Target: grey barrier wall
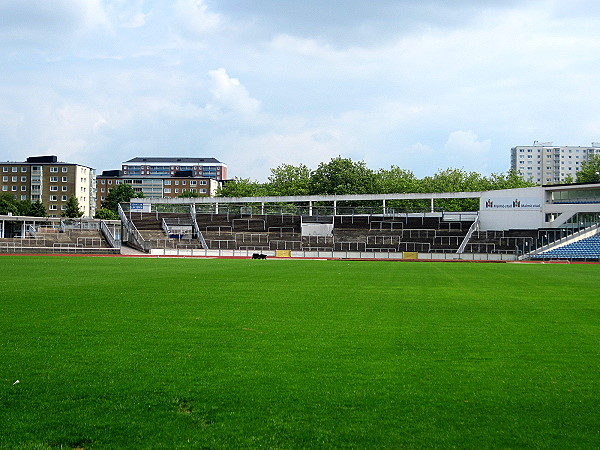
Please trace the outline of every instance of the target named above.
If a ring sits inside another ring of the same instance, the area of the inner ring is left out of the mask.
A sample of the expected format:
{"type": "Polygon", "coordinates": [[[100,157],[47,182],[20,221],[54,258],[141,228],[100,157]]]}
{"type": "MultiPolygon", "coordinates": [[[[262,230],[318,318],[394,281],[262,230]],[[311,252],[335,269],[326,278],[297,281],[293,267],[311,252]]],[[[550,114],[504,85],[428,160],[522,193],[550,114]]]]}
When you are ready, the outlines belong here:
{"type": "MultiPolygon", "coordinates": [[[[331,259],[359,259],[368,260],[372,259],[395,260],[402,260],[404,256],[402,252],[355,252],[309,251],[291,251],[291,258],[295,258],[320,259],[324,258],[331,259]]],[[[254,253],[259,253],[255,250],[199,249],[151,249],[150,254],[156,256],[223,257],[246,257],[251,258],[254,253]]],[[[449,253],[417,253],[417,260],[453,260],[476,261],[516,261],[516,255],[512,254],[461,253],[463,254],[449,253]]],[[[276,252],[267,250],[260,252],[270,257],[275,257],[276,252]]],[[[280,259],[288,259],[284,257],[280,259]]]]}

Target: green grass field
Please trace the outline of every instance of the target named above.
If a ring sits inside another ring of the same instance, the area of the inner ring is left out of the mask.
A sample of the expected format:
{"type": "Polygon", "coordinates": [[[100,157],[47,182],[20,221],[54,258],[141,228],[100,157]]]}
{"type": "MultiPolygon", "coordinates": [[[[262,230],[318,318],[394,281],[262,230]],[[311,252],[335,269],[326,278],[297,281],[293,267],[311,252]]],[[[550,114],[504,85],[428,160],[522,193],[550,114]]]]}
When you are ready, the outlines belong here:
{"type": "Polygon", "coordinates": [[[599,448],[600,440],[600,265],[574,265],[248,260],[0,256],[0,448],[14,448],[599,448]]]}

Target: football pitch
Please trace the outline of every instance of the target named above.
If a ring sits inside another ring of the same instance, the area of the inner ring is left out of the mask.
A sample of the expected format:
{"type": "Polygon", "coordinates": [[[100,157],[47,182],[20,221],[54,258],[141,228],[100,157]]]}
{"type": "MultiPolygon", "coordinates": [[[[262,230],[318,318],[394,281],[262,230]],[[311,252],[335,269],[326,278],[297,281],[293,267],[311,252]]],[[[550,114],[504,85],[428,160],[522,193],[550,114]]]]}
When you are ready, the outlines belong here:
{"type": "Polygon", "coordinates": [[[434,263],[359,261],[249,260],[32,256],[0,256],[0,448],[451,448],[599,448],[600,439],[600,265],[434,263]]]}

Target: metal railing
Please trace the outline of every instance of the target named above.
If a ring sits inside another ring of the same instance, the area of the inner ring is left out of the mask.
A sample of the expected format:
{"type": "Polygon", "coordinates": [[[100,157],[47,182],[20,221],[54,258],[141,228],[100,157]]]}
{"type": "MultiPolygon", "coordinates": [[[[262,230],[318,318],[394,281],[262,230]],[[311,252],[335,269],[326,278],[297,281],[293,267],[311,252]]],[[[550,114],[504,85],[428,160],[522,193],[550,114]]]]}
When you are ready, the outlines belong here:
{"type": "Polygon", "coordinates": [[[87,219],[64,219],[66,220],[60,219],[60,226],[62,233],[67,229],[84,230],[100,230],[100,223],[87,219]]]}
{"type": "Polygon", "coordinates": [[[118,206],[118,213],[121,219],[125,233],[122,239],[123,242],[127,242],[135,248],[144,252],[149,252],[151,247],[149,242],[145,241],[143,237],[139,231],[138,231],[133,222],[128,219],[126,214],[120,204],[118,206]]]}
{"type": "Polygon", "coordinates": [[[170,235],[170,231],[168,226],[164,218],[162,218],[161,223],[162,228],[164,233],[168,236],[170,235]]]}
{"type": "Polygon", "coordinates": [[[473,233],[479,229],[479,215],[477,215],[474,221],[467,232],[464,239],[463,240],[456,252],[457,254],[463,253],[467,245],[473,234],[473,233]]]}
{"type": "Polygon", "coordinates": [[[208,249],[208,246],[202,233],[200,229],[199,228],[196,218],[196,205],[191,203],[190,208],[190,213],[192,221],[193,229],[196,234],[196,236],[198,240],[202,246],[203,249],[208,249]]]}
{"type": "Polygon", "coordinates": [[[128,242],[134,245],[132,246],[142,251],[149,252],[151,247],[149,242],[145,241],[145,240],[139,231],[138,231],[133,222],[131,221],[129,231],[129,238],[128,242]]]}
{"type": "Polygon", "coordinates": [[[542,246],[536,248],[530,252],[526,253],[519,257],[520,260],[527,259],[538,255],[546,251],[571,243],[576,242],[585,238],[596,235],[600,232],[600,224],[595,224],[590,226],[572,234],[566,236],[558,240],[554,241],[542,246]]]}
{"type": "Polygon", "coordinates": [[[31,236],[35,238],[37,232],[34,226],[30,224],[30,225],[27,226],[27,231],[31,236]]]}
{"type": "Polygon", "coordinates": [[[100,230],[111,248],[120,248],[121,244],[120,243],[114,236],[110,229],[104,221],[100,221],[100,230]]]}

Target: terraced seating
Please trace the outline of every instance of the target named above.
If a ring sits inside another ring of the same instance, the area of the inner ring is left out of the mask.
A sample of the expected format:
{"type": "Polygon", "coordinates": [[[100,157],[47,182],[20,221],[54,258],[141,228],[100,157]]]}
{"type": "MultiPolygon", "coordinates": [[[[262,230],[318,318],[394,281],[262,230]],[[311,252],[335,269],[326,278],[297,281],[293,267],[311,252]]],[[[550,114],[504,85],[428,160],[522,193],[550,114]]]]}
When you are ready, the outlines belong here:
{"type": "Polygon", "coordinates": [[[4,253],[11,252],[65,252],[74,251],[76,252],[89,251],[108,252],[111,248],[108,244],[99,230],[67,230],[63,232],[56,228],[44,228],[40,227],[37,232],[35,237],[19,238],[4,238],[0,239],[0,252],[4,253]]]}
{"type": "Polygon", "coordinates": [[[591,259],[596,260],[600,259],[600,234],[587,238],[556,248],[543,252],[533,257],[533,259],[579,259],[586,260],[591,259]]]}
{"type": "Polygon", "coordinates": [[[138,231],[147,230],[162,230],[162,219],[171,223],[174,221],[179,221],[182,223],[191,224],[191,218],[189,214],[175,213],[136,213],[131,213],[131,219],[138,231]]]}
{"type": "MultiPolygon", "coordinates": [[[[441,216],[432,217],[423,215],[415,216],[390,216],[376,215],[327,217],[334,224],[332,236],[301,236],[301,223],[311,220],[295,215],[267,215],[198,213],[196,220],[209,248],[216,249],[226,249],[331,251],[440,252],[456,252],[472,223],[468,221],[444,221],[441,216]]],[[[160,236],[150,236],[145,233],[152,231],[161,232],[158,221],[164,216],[161,214],[135,213],[134,223],[142,225],[140,231],[149,240],[155,239],[156,245],[165,246],[160,236]]],[[[510,248],[514,252],[514,242],[507,240],[500,242],[500,237],[495,236],[497,243],[479,242],[469,248],[474,251],[484,249],[494,251],[500,248],[510,248]]],[[[183,245],[183,238],[180,243],[171,245],[183,245]]],[[[312,216],[313,222],[319,218],[312,216]]]]}

